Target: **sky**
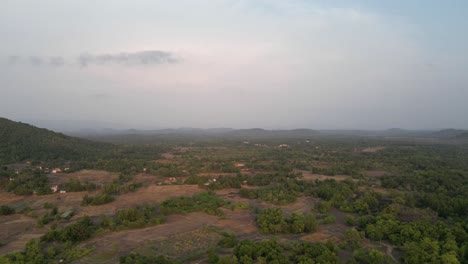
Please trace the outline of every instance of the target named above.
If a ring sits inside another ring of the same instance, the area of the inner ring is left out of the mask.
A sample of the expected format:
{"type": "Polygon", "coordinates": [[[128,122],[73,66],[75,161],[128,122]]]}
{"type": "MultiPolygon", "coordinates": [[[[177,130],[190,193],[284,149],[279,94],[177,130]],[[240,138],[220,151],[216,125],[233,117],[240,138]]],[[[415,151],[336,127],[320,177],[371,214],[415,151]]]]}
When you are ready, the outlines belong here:
{"type": "Polygon", "coordinates": [[[244,0],[174,0],[170,1],[148,0],[40,0],[0,0],[0,116],[16,120],[42,120],[88,122],[121,128],[136,128],[143,129],[193,127],[204,128],[215,127],[284,129],[293,128],[332,129],[378,129],[397,128],[413,129],[468,128],[468,0],[441,1],[419,0],[366,1],[244,0]]]}

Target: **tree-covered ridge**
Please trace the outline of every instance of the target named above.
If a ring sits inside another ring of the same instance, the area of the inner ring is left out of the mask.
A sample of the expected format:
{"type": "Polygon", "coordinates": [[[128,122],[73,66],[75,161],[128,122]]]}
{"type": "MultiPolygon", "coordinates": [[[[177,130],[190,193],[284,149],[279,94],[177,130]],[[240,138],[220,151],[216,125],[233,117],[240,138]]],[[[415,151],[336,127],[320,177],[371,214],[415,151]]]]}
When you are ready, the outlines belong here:
{"type": "Polygon", "coordinates": [[[88,140],[71,137],[45,129],[39,128],[26,124],[9,120],[4,118],[0,118],[0,164],[5,164],[19,162],[27,159],[44,160],[62,159],[67,160],[78,160],[87,157],[94,157],[111,149],[113,145],[102,143],[93,142],[88,140]]]}

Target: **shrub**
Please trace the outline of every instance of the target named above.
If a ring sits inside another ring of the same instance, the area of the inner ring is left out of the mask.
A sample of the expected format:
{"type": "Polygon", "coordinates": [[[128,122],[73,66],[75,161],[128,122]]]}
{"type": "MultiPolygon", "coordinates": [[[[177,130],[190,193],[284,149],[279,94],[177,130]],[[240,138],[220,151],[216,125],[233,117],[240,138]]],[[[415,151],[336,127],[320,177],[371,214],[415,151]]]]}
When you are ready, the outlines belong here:
{"type": "Polygon", "coordinates": [[[8,215],[13,214],[15,213],[15,209],[11,207],[6,205],[2,205],[1,207],[0,205],[0,215],[8,215]]]}
{"type": "Polygon", "coordinates": [[[115,200],[116,199],[112,196],[107,194],[99,194],[95,196],[91,196],[85,195],[81,204],[82,206],[93,205],[100,205],[109,203],[115,200]]]}

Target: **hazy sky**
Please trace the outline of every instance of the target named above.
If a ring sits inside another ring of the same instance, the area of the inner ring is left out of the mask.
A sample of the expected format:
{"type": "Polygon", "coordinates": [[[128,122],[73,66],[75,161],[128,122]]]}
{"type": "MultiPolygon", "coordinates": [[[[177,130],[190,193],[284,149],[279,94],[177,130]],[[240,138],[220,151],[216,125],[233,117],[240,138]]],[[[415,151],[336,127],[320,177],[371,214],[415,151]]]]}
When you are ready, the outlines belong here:
{"type": "Polygon", "coordinates": [[[380,1],[217,0],[173,0],[169,1],[113,0],[29,0],[0,0],[0,116],[15,119],[80,120],[103,121],[138,128],[192,127],[337,128],[381,129],[394,127],[409,128],[468,128],[468,4],[467,0],[435,1],[422,0],[380,1]]]}

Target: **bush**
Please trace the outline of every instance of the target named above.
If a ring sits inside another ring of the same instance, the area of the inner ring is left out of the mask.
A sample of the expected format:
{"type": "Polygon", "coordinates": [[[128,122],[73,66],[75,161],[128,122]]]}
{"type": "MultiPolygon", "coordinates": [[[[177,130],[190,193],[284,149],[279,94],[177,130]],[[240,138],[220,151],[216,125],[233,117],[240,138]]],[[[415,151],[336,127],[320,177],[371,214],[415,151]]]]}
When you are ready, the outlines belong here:
{"type": "Polygon", "coordinates": [[[223,212],[219,208],[225,205],[225,201],[223,199],[211,192],[206,192],[198,194],[191,197],[180,197],[167,200],[161,203],[161,211],[166,214],[177,213],[187,213],[197,211],[203,211],[209,214],[222,216],[223,212]]]}
{"type": "Polygon", "coordinates": [[[336,217],[332,215],[329,215],[327,216],[321,220],[321,223],[324,224],[331,224],[336,222],[336,217]]]}
{"type": "Polygon", "coordinates": [[[148,264],[169,264],[176,263],[169,259],[164,256],[159,255],[161,256],[156,257],[152,256],[144,256],[133,252],[128,255],[120,257],[120,264],[137,264],[141,263],[148,264]]]}
{"type": "Polygon", "coordinates": [[[0,215],[8,215],[13,214],[15,213],[15,209],[11,207],[6,205],[2,205],[1,207],[0,205],[0,215]]]}
{"type": "Polygon", "coordinates": [[[331,209],[332,203],[328,201],[321,201],[318,205],[317,203],[317,207],[316,207],[319,212],[323,214],[327,214],[330,210],[331,209]]]}
{"type": "Polygon", "coordinates": [[[267,234],[290,233],[297,233],[312,232],[316,231],[317,223],[314,215],[310,214],[303,215],[302,213],[294,213],[288,218],[284,217],[281,208],[266,208],[259,214],[256,221],[261,233],[267,234]]]}
{"type": "Polygon", "coordinates": [[[95,196],[90,196],[86,195],[84,196],[81,204],[82,206],[93,205],[100,205],[109,203],[114,201],[116,199],[112,196],[107,194],[99,194],[95,196]]]}

